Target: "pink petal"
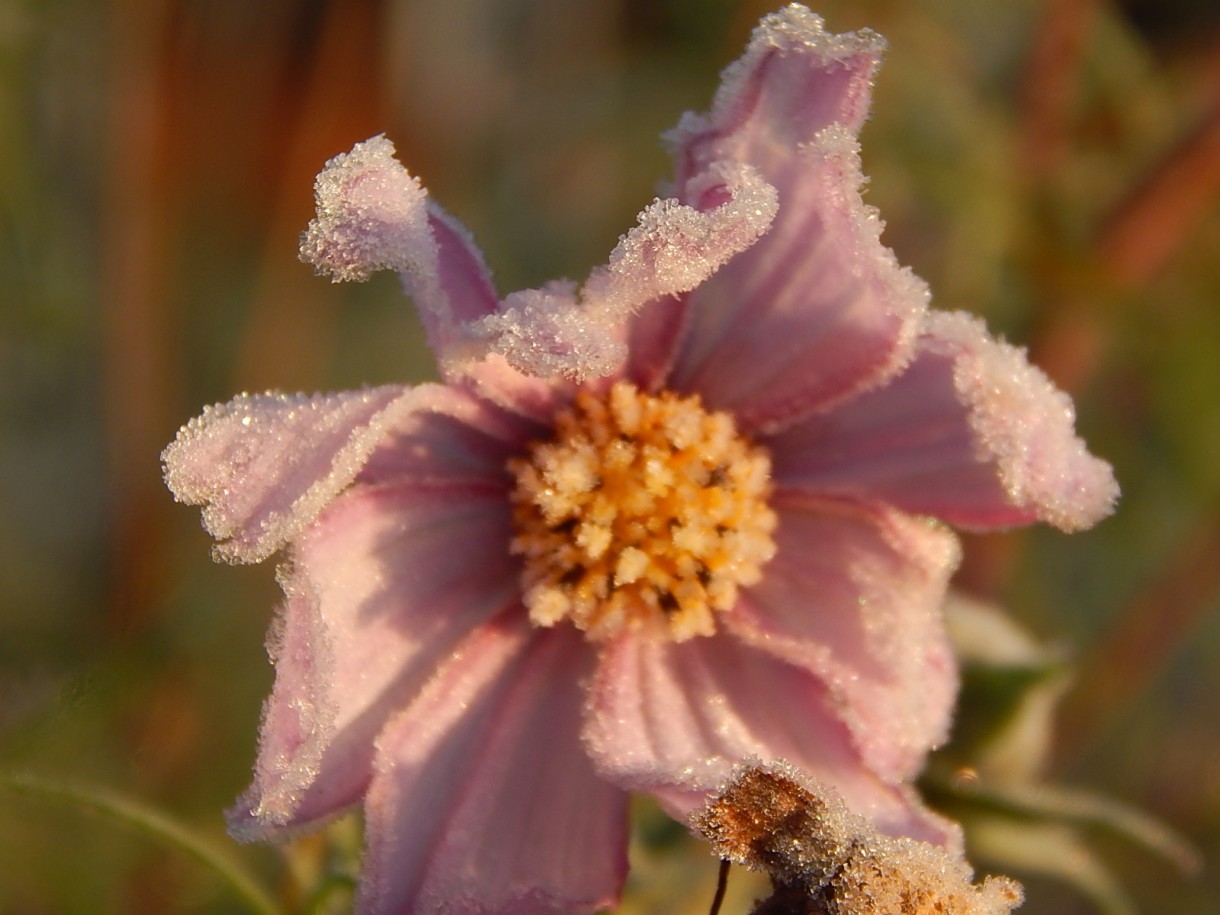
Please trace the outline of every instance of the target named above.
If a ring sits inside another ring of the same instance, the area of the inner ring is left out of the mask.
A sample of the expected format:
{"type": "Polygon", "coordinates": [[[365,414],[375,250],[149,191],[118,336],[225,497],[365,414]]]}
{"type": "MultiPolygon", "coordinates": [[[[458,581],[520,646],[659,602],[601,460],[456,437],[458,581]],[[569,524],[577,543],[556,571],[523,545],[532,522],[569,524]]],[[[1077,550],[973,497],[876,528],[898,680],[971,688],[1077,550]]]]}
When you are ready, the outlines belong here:
{"type": "Polygon", "coordinates": [[[952,829],[920,807],[908,788],[884,780],[866,767],[826,685],[807,671],[747,645],[727,634],[678,643],[626,635],[605,646],[591,689],[584,736],[586,745],[600,772],[624,788],[653,792],[676,814],[687,812],[702,801],[704,794],[727,780],[735,764],[750,757],[766,762],[783,758],[840,791],[854,811],[868,817],[883,832],[951,842],[952,829]]]}
{"type": "MultiPolygon", "coordinates": [[[[417,305],[430,343],[446,377],[453,381],[492,352],[513,352],[512,343],[523,334],[532,334],[534,348],[556,322],[574,321],[574,310],[548,307],[526,322],[518,319],[514,301],[499,302],[484,261],[464,227],[427,198],[424,187],[394,158],[393,143],[379,135],[330,160],[316,179],[317,217],[311,222],[301,246],[301,257],[337,280],[365,280],[376,270],[396,270],[417,305]]],[[[561,352],[572,341],[565,337],[553,342],[561,352]]]]}
{"type": "Polygon", "coordinates": [[[574,383],[565,379],[546,379],[525,375],[513,368],[502,356],[491,354],[484,360],[465,369],[462,380],[484,398],[498,406],[539,423],[550,424],[556,410],[573,399],[577,388],[574,383]]]}
{"type": "Polygon", "coordinates": [[[395,481],[457,483],[508,487],[512,482],[507,468],[508,459],[523,452],[530,441],[547,437],[551,428],[502,408],[475,393],[468,385],[430,386],[427,396],[412,410],[384,429],[380,439],[357,478],[357,483],[379,483],[395,481]]]}
{"type": "Polygon", "coordinates": [[[897,264],[891,251],[880,242],[881,221],[860,199],[861,176],[855,135],[867,110],[870,78],[881,54],[882,40],[870,33],[836,36],[824,32],[819,18],[796,4],[763,20],[743,58],[728,69],[709,117],[687,117],[672,135],[683,197],[690,192],[689,182],[716,162],[733,161],[751,166],[779,193],[779,211],[769,233],[689,296],[690,328],[674,369],[673,386],[699,392],[711,407],[732,409],[746,428],[772,429],[881,382],[903,366],[929,295],[922,282],[897,264]]]}
{"type": "Polygon", "coordinates": [[[773,501],[780,520],[776,536],[778,550],[759,584],[748,590],[733,611],[724,616],[723,625],[744,641],[808,670],[824,683],[867,766],[891,780],[912,779],[922,767],[927,753],[946,738],[957,690],[956,671],[940,611],[949,577],[958,559],[957,541],[950,532],[889,509],[782,493],[773,501]]]}
{"type": "Polygon", "coordinates": [[[567,283],[553,283],[540,289],[521,290],[506,297],[496,312],[483,318],[464,329],[469,341],[468,356],[461,363],[464,371],[490,353],[501,356],[514,368],[525,375],[543,378],[563,377],[578,381],[607,375],[615,371],[625,358],[625,349],[614,324],[603,314],[578,303],[573,285],[567,283]]]}
{"type": "Polygon", "coordinates": [[[714,162],[706,171],[687,182],[686,195],[693,205],[684,207],[675,200],[659,200],[640,214],[638,225],[620,240],[607,265],[594,271],[582,292],[587,300],[606,312],[610,321],[638,314],[629,325],[630,374],[646,389],[658,386],[669,369],[686,309],[674,296],[694,290],[733,257],[751,246],[769,229],[777,211],[777,194],[753,169],[737,162],[714,162]]]}
{"type": "Polygon", "coordinates": [[[580,680],[589,673],[592,657],[582,636],[568,626],[546,631],[529,628],[524,613],[516,611],[474,632],[410,705],[386,728],[378,742],[377,770],[366,804],[367,850],[357,911],[368,913],[478,913],[482,915],[537,915],[592,912],[614,906],[626,872],[626,795],[597,778],[578,740],[582,698],[580,680]]]}
{"type": "Polygon", "coordinates": [[[350,152],[331,158],[315,180],[316,217],[310,224],[301,242],[300,258],[314,265],[318,272],[331,275],[334,281],[364,281],[374,272],[389,269],[401,272],[434,269],[436,253],[426,214],[426,193],[417,179],[411,176],[394,158],[394,145],[382,135],[355,145],[350,152]]]}
{"type": "Polygon", "coordinates": [[[506,550],[511,528],[505,488],[427,485],[359,486],[337,498],[294,546],[291,565],[281,579],[288,600],[269,644],[276,667],[276,682],[266,706],[253,785],[230,815],[231,830],[243,839],[276,837],[329,816],[359,800],[370,778],[374,738],[388,718],[410,698],[469,631],[517,599],[518,568],[506,550]]]}
{"type": "Polygon", "coordinates": [[[410,390],[392,387],[317,396],[270,394],[240,396],[226,404],[213,406],[180,430],[176,438],[162,454],[167,484],[179,501],[203,506],[204,527],[219,541],[214,553],[225,561],[256,562],[267,557],[311,523],[326,504],[354,479],[385,431],[433,394],[435,385],[410,390]]]}
{"type": "Polygon", "coordinates": [[[1074,431],[1074,412],[1070,399],[1027,362],[1021,350],[990,338],[980,320],[961,313],[932,313],[912,365],[891,383],[823,416],[814,417],[768,440],[776,476],[780,483],[807,491],[883,500],[908,511],[932,515],[957,525],[974,528],[996,528],[1042,520],[1069,531],[1088,527],[1109,514],[1119,491],[1108,464],[1090,455],[1074,431]]]}
{"type": "Polygon", "coordinates": [[[595,270],[577,296],[570,286],[561,284],[510,294],[497,311],[469,327],[470,337],[486,340],[490,348],[524,374],[545,377],[561,376],[579,381],[609,376],[620,369],[627,354],[623,339],[623,323],[649,302],[666,298],[657,307],[677,309],[672,297],[695,288],[729,259],[755,242],[769,225],[776,208],[775,193],[753,170],[735,163],[717,163],[688,184],[694,206],[685,206],[674,200],[657,200],[639,215],[638,225],[621,238],[606,265],[595,270]]]}
{"type": "MultiPolygon", "coordinates": [[[[444,305],[424,308],[424,314],[448,315],[455,324],[472,322],[494,311],[499,303],[489,270],[471,235],[463,225],[433,202],[429,200],[427,209],[428,221],[437,250],[436,275],[439,286],[444,296],[444,305]]],[[[426,294],[427,289],[421,289],[414,295],[426,294]]]]}
{"type": "Polygon", "coordinates": [[[362,281],[378,270],[397,271],[417,303],[430,343],[445,367],[463,342],[462,327],[494,311],[498,303],[488,270],[464,227],[430,201],[423,186],[394,157],[394,145],[383,136],[377,136],[330,160],[314,182],[317,211],[301,243],[301,258],[338,281],[362,281]]]}

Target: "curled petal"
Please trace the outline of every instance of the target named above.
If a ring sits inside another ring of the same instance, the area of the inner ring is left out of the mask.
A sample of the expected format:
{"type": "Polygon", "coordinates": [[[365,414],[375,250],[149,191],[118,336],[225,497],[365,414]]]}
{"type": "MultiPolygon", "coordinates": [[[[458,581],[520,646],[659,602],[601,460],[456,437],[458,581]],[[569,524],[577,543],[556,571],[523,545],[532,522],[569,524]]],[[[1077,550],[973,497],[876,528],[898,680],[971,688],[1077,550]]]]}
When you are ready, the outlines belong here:
{"type": "Polygon", "coordinates": [[[1015,347],[993,340],[978,319],[961,313],[933,313],[911,366],[887,386],[863,395],[848,406],[808,420],[768,440],[779,481],[806,491],[882,499],[907,511],[932,515],[956,525],[972,528],[997,528],[1043,520],[1069,531],[1091,526],[1110,512],[1119,491],[1108,464],[1092,456],[1074,432],[1074,411],[1070,400],[1015,347]]]}
{"type": "Polygon", "coordinates": [[[673,297],[697,288],[734,256],[750,247],[769,229],[778,209],[777,194],[752,167],[733,162],[716,162],[688,183],[686,196],[692,205],[683,205],[674,200],[658,200],[640,214],[638,225],[619,241],[607,265],[594,271],[583,289],[584,299],[616,322],[633,315],[629,328],[631,375],[646,388],[658,386],[668,369],[683,325],[684,305],[673,297]]]}
{"type": "Polygon", "coordinates": [[[593,272],[582,292],[584,299],[615,318],[627,316],[652,299],[687,292],[697,287],[733,256],[751,246],[766,232],[777,212],[776,192],[753,169],[740,163],[717,162],[687,183],[687,197],[694,202],[689,207],[671,199],[657,200],[639,214],[637,226],[620,239],[607,265],[593,272]]]}
{"type": "Polygon", "coordinates": [[[872,77],[886,45],[882,37],[869,29],[838,35],[825,31],[823,19],[802,6],[793,4],[762,19],[741,58],[725,69],[710,114],[703,116],[688,114],[667,138],[678,156],[679,180],[684,181],[718,159],[730,158],[753,163],[762,170],[765,178],[772,166],[782,166],[795,148],[814,139],[825,127],[840,125],[855,135],[867,117],[872,77]]]}
{"type": "Polygon", "coordinates": [[[626,795],[597,777],[578,740],[581,708],[580,679],[587,674],[591,656],[579,633],[567,628],[542,631],[530,628],[522,612],[517,611],[475,631],[379,738],[376,773],[365,804],[367,849],[357,910],[364,913],[494,913],[506,915],[563,915],[598,911],[615,905],[626,870],[626,795]]]}
{"type": "Polygon", "coordinates": [[[230,829],[241,839],[281,838],[357,803],[371,778],[373,743],[378,732],[470,631],[516,600],[517,569],[504,547],[510,534],[507,503],[502,488],[433,485],[359,486],[337,498],[293,548],[291,565],[280,576],[287,600],[268,645],[277,669],[274,689],[266,705],[253,784],[230,813],[230,829]]]}
{"type": "Polygon", "coordinates": [[[386,430],[428,397],[434,386],[408,390],[390,386],[367,390],[317,396],[270,394],[240,396],[226,404],[213,406],[182,428],[162,454],[166,483],[179,501],[203,506],[204,527],[220,542],[215,548],[216,557],[233,562],[257,562],[267,557],[311,523],[326,504],[354,479],[386,430]]]}
{"type": "Polygon", "coordinates": [[[927,752],[946,739],[957,688],[956,672],[940,609],[948,578],[958,561],[957,539],[947,530],[892,510],[780,492],[774,502],[780,521],[776,534],[777,556],[768,564],[763,581],[747,590],[722,624],[744,641],[808,670],[825,683],[867,766],[891,780],[912,779],[922,766],[927,752]]]}
{"type": "Polygon", "coordinates": [[[584,735],[587,747],[600,772],[624,788],[652,792],[679,816],[701,803],[707,793],[728,778],[737,762],[753,757],[765,762],[783,758],[842,792],[852,809],[870,819],[881,831],[944,843],[956,842],[956,831],[921,807],[908,788],[878,776],[865,764],[824,683],[807,670],[747,645],[732,636],[694,639],[681,644],[626,635],[605,645],[591,688],[584,735]]]}
{"type": "Polygon", "coordinates": [[[617,335],[615,325],[604,316],[579,305],[570,284],[554,283],[542,289],[521,290],[506,297],[497,311],[466,327],[466,364],[476,363],[491,353],[501,356],[515,369],[525,375],[546,378],[561,376],[577,381],[610,375],[625,359],[625,347],[617,335]]]}
{"type": "Polygon", "coordinates": [[[779,210],[769,232],[688,297],[689,328],[674,367],[672,383],[683,390],[696,391],[714,408],[732,408],[747,429],[774,429],[880,383],[904,366],[929,297],[925,285],[901,266],[880,240],[881,222],[860,197],[861,176],[855,135],[867,110],[870,80],[883,44],[871,33],[837,36],[824,32],[819,18],[795,4],[763,20],[743,58],[728,69],[709,117],[687,117],[670,137],[677,159],[680,196],[686,199],[694,179],[717,161],[736,161],[752,166],[778,194],[779,210]]]}
{"type": "MultiPolygon", "coordinates": [[[[578,296],[564,283],[537,290],[525,290],[508,296],[496,312],[469,326],[471,340],[484,340],[491,349],[524,374],[545,377],[561,376],[579,381],[611,375],[623,364],[627,352],[623,342],[622,324],[646,303],[692,290],[734,255],[753,244],[767,230],[776,208],[775,192],[748,167],[719,162],[691,183],[697,188],[697,206],[685,206],[674,200],[657,200],[640,214],[637,226],[620,239],[607,264],[593,272],[578,296]]],[[[660,302],[656,308],[678,308],[675,302],[660,302]]]]}
{"type": "Polygon", "coordinates": [[[423,272],[434,271],[436,248],[427,224],[426,191],[393,157],[394,145],[382,135],[355,145],[350,152],[331,158],[315,180],[316,216],[302,238],[300,257],[337,281],[363,281],[379,270],[423,272]]]}
{"type": "Polygon", "coordinates": [[[362,281],[378,270],[392,270],[400,274],[405,287],[415,300],[430,343],[447,373],[469,356],[465,327],[496,311],[499,303],[487,267],[465,228],[430,200],[421,184],[394,157],[394,145],[382,135],[355,145],[350,152],[332,158],[317,177],[315,187],[317,214],[302,239],[300,257],[336,280],[362,281]]]}

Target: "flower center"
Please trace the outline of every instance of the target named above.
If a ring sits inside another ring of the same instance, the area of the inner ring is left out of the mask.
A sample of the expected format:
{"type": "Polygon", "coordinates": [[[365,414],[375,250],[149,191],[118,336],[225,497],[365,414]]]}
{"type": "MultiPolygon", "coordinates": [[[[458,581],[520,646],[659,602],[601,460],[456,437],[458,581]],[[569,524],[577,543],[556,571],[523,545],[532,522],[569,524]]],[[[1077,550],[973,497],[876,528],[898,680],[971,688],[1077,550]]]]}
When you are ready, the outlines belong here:
{"type": "Polygon", "coordinates": [[[677,641],[714,632],[713,611],[732,608],[739,587],[756,583],[766,562],[774,555],[775,516],[767,501],[771,491],[770,462],[765,451],[739,435],[729,414],[705,412],[697,396],[682,398],[668,391],[652,396],[621,380],[604,396],[582,391],[572,406],[557,415],[553,440],[532,443],[526,456],[508,462],[516,481],[512,497],[516,533],[510,551],[524,557],[523,599],[535,626],[551,626],[565,618],[596,639],[629,627],[651,627],[677,641]]]}

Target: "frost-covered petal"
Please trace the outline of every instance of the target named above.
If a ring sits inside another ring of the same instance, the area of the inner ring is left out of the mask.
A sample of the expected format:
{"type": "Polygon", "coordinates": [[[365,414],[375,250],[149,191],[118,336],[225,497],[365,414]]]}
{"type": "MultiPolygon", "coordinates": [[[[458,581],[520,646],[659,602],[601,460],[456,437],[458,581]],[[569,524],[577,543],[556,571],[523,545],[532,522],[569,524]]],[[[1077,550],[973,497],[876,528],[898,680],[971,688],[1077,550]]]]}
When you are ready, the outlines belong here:
{"type": "Polygon", "coordinates": [[[355,145],[351,151],[331,158],[315,180],[316,215],[301,240],[300,257],[336,281],[362,281],[379,270],[435,272],[436,246],[428,226],[425,189],[394,158],[394,145],[382,135],[355,145]]]}
{"type": "Polygon", "coordinates": [[[704,172],[687,182],[685,206],[674,200],[659,200],[640,214],[638,226],[621,239],[607,265],[593,272],[583,293],[616,320],[631,315],[627,330],[630,376],[644,388],[657,388],[667,375],[685,322],[685,304],[675,297],[698,287],[733,257],[756,242],[769,229],[777,211],[777,193],[750,166],[728,161],[714,163],[704,172]]]}
{"type": "Polygon", "coordinates": [[[275,838],[330,815],[358,801],[370,779],[374,737],[394,712],[412,696],[468,632],[516,600],[518,571],[506,548],[511,529],[505,489],[499,487],[433,484],[426,486],[406,484],[355,487],[336,499],[295,545],[282,579],[287,604],[268,645],[277,668],[274,689],[266,705],[253,785],[230,815],[230,828],[241,838],[275,838]]]}
{"type": "Polygon", "coordinates": [[[383,136],[374,137],[329,160],[315,182],[317,212],[302,240],[300,257],[336,280],[362,281],[378,270],[395,270],[415,301],[429,341],[447,378],[456,376],[464,364],[486,354],[487,349],[470,330],[501,307],[484,260],[464,226],[429,199],[421,183],[397,161],[393,144],[383,136]]]}
{"type": "Polygon", "coordinates": [[[366,800],[366,855],[357,910],[364,913],[470,913],[476,915],[574,915],[614,906],[626,871],[626,795],[597,777],[578,740],[582,695],[578,682],[589,673],[592,656],[579,633],[569,628],[532,630],[522,612],[515,612],[475,631],[379,738],[375,777],[366,800]]]}
{"type": "Polygon", "coordinates": [[[524,374],[545,377],[561,376],[578,381],[608,376],[620,369],[627,355],[622,325],[648,302],[665,298],[658,308],[678,308],[672,297],[693,290],[731,257],[753,244],[769,225],[776,208],[775,192],[752,169],[736,163],[717,163],[690,183],[693,206],[660,198],[639,214],[637,225],[621,238],[607,264],[594,270],[578,294],[570,285],[557,283],[540,289],[518,291],[505,298],[497,312],[468,327],[471,339],[484,339],[492,352],[500,355],[524,374]]]}
{"type": "Polygon", "coordinates": [[[497,311],[464,328],[467,339],[462,371],[467,372],[489,354],[502,357],[515,369],[525,375],[542,378],[563,377],[579,381],[611,374],[625,359],[625,349],[615,327],[604,315],[580,304],[571,283],[555,282],[542,288],[517,291],[507,296],[497,311]]]}
{"type": "Polygon", "coordinates": [[[687,183],[719,160],[751,165],[779,194],[779,210],[769,232],[688,297],[689,327],[674,369],[673,384],[684,391],[697,391],[714,408],[732,408],[746,428],[771,428],[841,400],[888,377],[904,363],[929,295],[923,283],[899,265],[880,240],[881,222],[860,198],[861,177],[855,135],[867,110],[871,77],[883,47],[880,37],[866,32],[839,36],[824,32],[820,18],[795,4],[763,20],[743,58],[726,70],[710,116],[685,118],[670,138],[677,158],[680,197],[687,193],[687,183]]]}
{"type": "Polygon", "coordinates": [[[882,831],[940,842],[954,842],[954,830],[919,806],[908,788],[885,780],[866,766],[826,684],[806,670],[748,645],[727,634],[680,643],[642,638],[630,632],[603,647],[586,712],[585,743],[600,772],[624,788],[652,792],[677,814],[687,813],[730,775],[735,764],[749,757],[765,761],[785,759],[842,792],[852,809],[870,819],[882,831]]]}
{"type": "Polygon", "coordinates": [[[1068,531],[1089,527],[1111,512],[1118,490],[1109,465],[1091,455],[1075,433],[1072,402],[1014,347],[992,339],[979,319],[960,313],[932,313],[911,366],[888,385],[824,415],[813,417],[767,440],[777,478],[783,484],[809,491],[883,500],[908,511],[933,515],[956,525],[973,528],[996,528],[1042,520],[1068,531]]]}
{"type": "Polygon", "coordinates": [[[182,428],[162,454],[166,483],[179,501],[202,506],[205,528],[220,542],[215,549],[217,557],[234,562],[259,562],[300,533],[333,497],[353,480],[387,428],[427,401],[437,388],[426,386],[414,389],[390,386],[367,390],[315,396],[274,394],[242,395],[225,404],[212,406],[182,428]]]}
{"type": "Polygon", "coordinates": [[[400,481],[417,483],[438,482],[447,485],[458,483],[509,487],[512,483],[506,464],[509,458],[522,452],[530,441],[546,437],[550,432],[548,427],[495,404],[479,394],[470,386],[432,386],[426,400],[385,428],[356,479],[356,483],[371,484],[400,481]]]}
{"type": "Polygon", "coordinates": [[[762,581],[746,591],[721,624],[746,642],[809,670],[824,683],[867,766],[893,780],[913,778],[922,766],[926,753],[946,738],[958,681],[940,610],[948,579],[958,559],[957,539],[947,530],[889,509],[780,492],[772,503],[779,516],[776,557],[768,564],[762,581]]]}

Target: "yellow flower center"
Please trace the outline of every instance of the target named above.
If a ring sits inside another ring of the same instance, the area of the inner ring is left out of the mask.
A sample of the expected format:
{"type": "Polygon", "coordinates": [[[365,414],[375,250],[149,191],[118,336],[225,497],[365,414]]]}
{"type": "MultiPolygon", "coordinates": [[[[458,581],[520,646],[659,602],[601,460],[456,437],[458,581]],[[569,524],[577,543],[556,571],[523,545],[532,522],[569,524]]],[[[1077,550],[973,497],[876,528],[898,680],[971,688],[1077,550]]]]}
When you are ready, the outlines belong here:
{"type": "Polygon", "coordinates": [[[677,641],[714,632],[713,611],[731,609],[740,587],[755,584],[774,552],[775,515],[767,503],[771,492],[770,461],[764,450],[741,437],[728,413],[704,411],[698,396],[682,398],[668,391],[650,396],[627,382],[617,382],[605,396],[581,391],[573,405],[557,415],[553,440],[532,443],[526,456],[508,462],[516,481],[512,497],[516,533],[510,551],[524,557],[523,592],[532,623],[548,627],[567,619],[594,638],[602,638],[628,627],[647,627],[677,641]]]}

